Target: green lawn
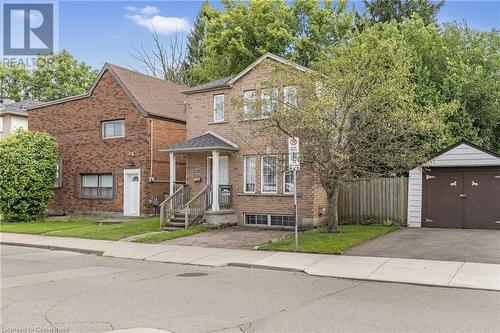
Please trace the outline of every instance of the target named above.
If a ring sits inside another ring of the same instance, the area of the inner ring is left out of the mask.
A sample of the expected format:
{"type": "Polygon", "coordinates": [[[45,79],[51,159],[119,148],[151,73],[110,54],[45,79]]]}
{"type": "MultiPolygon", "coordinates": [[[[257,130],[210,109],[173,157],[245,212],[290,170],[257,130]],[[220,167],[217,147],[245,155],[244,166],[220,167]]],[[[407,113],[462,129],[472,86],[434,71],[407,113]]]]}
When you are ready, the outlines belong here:
{"type": "MultiPolygon", "coordinates": [[[[340,254],[353,246],[372,239],[397,229],[397,227],[388,227],[380,225],[341,225],[341,233],[326,233],[324,228],[320,228],[299,233],[299,252],[334,254],[340,254]]],[[[260,249],[264,250],[281,251],[294,251],[294,240],[293,236],[272,243],[261,246],[260,249]]]]}
{"type": "MultiPolygon", "coordinates": [[[[67,218],[61,219],[48,218],[43,220],[31,222],[17,223],[0,223],[0,232],[24,233],[42,235],[107,240],[119,240],[127,237],[144,233],[159,231],[160,222],[158,217],[146,218],[132,219],[120,224],[102,225],[97,225],[92,222],[103,218],[96,217],[68,216],[67,218]]],[[[136,242],[147,243],[155,243],[170,239],[178,238],[205,231],[205,227],[198,225],[185,229],[181,229],[176,231],[164,232],[153,235],[143,237],[136,240],[136,242]]]]}
{"type": "Polygon", "coordinates": [[[135,240],[133,242],[146,243],[156,243],[176,238],[183,237],[199,233],[204,231],[207,229],[201,225],[194,225],[186,229],[182,229],[174,231],[167,231],[160,233],[142,237],[135,240]]]}

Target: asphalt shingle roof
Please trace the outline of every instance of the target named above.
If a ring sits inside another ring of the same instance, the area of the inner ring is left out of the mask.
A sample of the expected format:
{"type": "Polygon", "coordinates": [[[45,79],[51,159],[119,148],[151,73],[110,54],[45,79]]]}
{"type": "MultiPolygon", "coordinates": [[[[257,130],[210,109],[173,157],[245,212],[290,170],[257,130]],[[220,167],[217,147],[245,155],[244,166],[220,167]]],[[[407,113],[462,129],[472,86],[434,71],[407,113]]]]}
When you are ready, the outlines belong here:
{"type": "Polygon", "coordinates": [[[217,149],[224,150],[238,150],[238,147],[227,142],[213,134],[208,132],[202,135],[183,142],[172,145],[165,148],[161,149],[161,151],[172,152],[195,151],[201,151],[217,149]]]}
{"type": "Polygon", "coordinates": [[[213,89],[218,88],[226,87],[228,83],[233,77],[234,76],[230,76],[216,80],[204,83],[190,88],[183,90],[184,93],[188,93],[198,91],[213,89]]]}

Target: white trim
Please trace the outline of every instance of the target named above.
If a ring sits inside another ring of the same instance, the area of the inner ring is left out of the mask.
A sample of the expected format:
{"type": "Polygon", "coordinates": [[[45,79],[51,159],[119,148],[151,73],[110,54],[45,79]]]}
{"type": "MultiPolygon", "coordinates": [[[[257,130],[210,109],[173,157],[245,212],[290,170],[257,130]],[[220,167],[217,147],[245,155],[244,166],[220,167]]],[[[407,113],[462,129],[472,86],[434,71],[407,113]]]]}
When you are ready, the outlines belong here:
{"type": "Polygon", "coordinates": [[[245,155],[243,156],[244,160],[244,170],[243,181],[244,179],[243,193],[249,194],[253,194],[256,193],[256,166],[257,156],[255,155],[245,155]],[[253,157],[254,159],[255,166],[254,167],[254,175],[255,181],[254,186],[255,190],[253,191],[247,191],[246,188],[247,181],[246,180],[247,163],[246,162],[248,157],[253,157]]]}
{"type": "Polygon", "coordinates": [[[210,134],[225,142],[230,145],[237,149],[239,149],[238,145],[228,139],[227,139],[220,135],[216,133],[211,131],[207,131],[206,133],[210,134]]]}
{"type": "Polygon", "coordinates": [[[255,67],[264,60],[267,59],[272,59],[280,63],[296,68],[296,69],[304,72],[308,70],[307,68],[287,60],[281,57],[268,52],[267,52],[252,63],[239,73],[236,75],[225,84],[230,85],[231,85],[242,77],[255,67]]]}
{"type": "Polygon", "coordinates": [[[124,179],[123,180],[123,215],[128,216],[140,216],[141,206],[141,169],[124,169],[123,172],[124,179]],[[127,193],[125,189],[126,180],[126,176],[129,174],[138,174],[139,179],[138,188],[137,205],[138,203],[138,213],[136,214],[127,214],[129,213],[125,211],[125,197],[127,193]]]}
{"type": "Polygon", "coordinates": [[[220,123],[225,121],[225,115],[224,108],[225,100],[225,96],[222,92],[222,94],[214,94],[213,97],[213,122],[216,123],[220,123]],[[216,100],[218,96],[222,96],[222,120],[217,120],[216,117],[216,100]]]}
{"type": "Polygon", "coordinates": [[[277,194],[278,192],[278,164],[277,166],[278,160],[278,156],[273,154],[267,154],[261,156],[261,193],[270,194],[277,194]],[[264,191],[264,181],[263,168],[264,164],[263,161],[264,157],[275,157],[276,159],[276,172],[275,176],[276,182],[276,191],[271,192],[269,191],[264,191]]]}

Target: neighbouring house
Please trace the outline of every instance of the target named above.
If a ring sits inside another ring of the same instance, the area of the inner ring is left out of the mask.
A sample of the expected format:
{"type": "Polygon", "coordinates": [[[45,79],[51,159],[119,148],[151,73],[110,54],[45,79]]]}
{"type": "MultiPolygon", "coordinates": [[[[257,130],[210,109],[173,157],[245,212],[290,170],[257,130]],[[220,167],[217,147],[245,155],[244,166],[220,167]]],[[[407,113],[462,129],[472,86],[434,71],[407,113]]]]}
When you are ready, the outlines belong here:
{"type": "Polygon", "coordinates": [[[500,155],[482,148],[467,141],[461,141],[444,150],[431,160],[409,171],[408,192],[408,227],[414,227],[469,228],[490,229],[500,229],[500,155]]]}
{"type": "Polygon", "coordinates": [[[188,87],[145,75],[107,63],[102,69],[96,81],[86,94],[57,100],[30,108],[28,114],[30,131],[49,131],[56,139],[60,155],[60,163],[54,196],[48,205],[51,210],[59,212],[78,212],[117,213],[129,216],[147,215],[154,213],[169,191],[169,178],[173,182],[185,180],[185,164],[182,158],[177,159],[176,164],[170,167],[168,157],[158,149],[185,140],[186,130],[185,96],[180,92],[188,87]],[[169,172],[173,168],[176,178],[170,177],[169,172]]]}
{"type": "MultiPolygon", "coordinates": [[[[183,90],[187,100],[187,141],[165,147],[160,150],[170,155],[170,162],[173,166],[179,157],[186,156],[186,186],[179,188],[162,208],[162,222],[165,227],[182,227],[201,218],[214,225],[238,223],[250,226],[271,227],[291,227],[295,226],[293,194],[293,173],[287,169],[286,144],[288,139],[284,136],[271,139],[263,134],[266,115],[278,106],[277,96],[295,96],[295,86],[279,87],[273,89],[261,88],[273,69],[273,62],[292,66],[301,72],[307,69],[277,56],[267,53],[236,75],[183,90]],[[262,110],[254,112],[248,108],[256,107],[257,103],[238,103],[238,101],[254,101],[262,98],[262,110]],[[251,112],[259,117],[244,117],[251,112]]],[[[327,204],[326,194],[323,189],[305,170],[300,170],[297,182],[298,208],[298,221],[301,228],[313,227],[324,221],[324,215],[327,204]]],[[[171,181],[175,180],[175,173],[170,171],[171,181]]]]}
{"type": "Polygon", "coordinates": [[[19,102],[15,102],[11,100],[4,99],[0,101],[0,139],[8,136],[15,132],[18,128],[28,129],[28,114],[27,110],[31,107],[40,104],[40,102],[28,100],[19,102]]]}

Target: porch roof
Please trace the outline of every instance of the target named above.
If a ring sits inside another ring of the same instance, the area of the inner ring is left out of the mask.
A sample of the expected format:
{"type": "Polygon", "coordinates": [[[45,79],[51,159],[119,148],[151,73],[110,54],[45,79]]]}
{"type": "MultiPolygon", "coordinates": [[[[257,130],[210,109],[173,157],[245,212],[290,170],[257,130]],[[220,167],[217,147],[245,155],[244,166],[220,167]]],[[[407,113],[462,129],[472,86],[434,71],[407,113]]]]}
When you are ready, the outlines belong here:
{"type": "Polygon", "coordinates": [[[214,150],[231,151],[235,151],[239,150],[238,145],[223,137],[210,131],[202,135],[183,142],[172,145],[165,148],[160,149],[160,151],[167,152],[187,153],[188,152],[201,152],[214,150]]]}

